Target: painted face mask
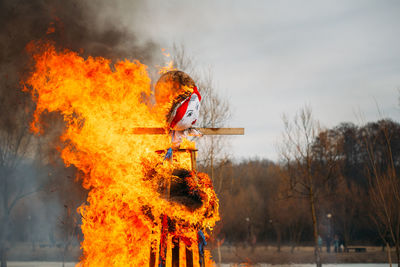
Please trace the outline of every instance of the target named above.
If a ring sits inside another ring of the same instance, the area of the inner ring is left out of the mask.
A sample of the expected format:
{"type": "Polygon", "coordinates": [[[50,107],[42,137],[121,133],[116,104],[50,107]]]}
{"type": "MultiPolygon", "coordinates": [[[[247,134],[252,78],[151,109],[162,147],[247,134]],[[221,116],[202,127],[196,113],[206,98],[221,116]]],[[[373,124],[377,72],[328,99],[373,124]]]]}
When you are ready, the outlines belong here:
{"type": "Polygon", "coordinates": [[[177,105],[172,113],[170,125],[170,129],[177,131],[183,131],[189,128],[194,124],[195,124],[199,116],[201,96],[196,87],[194,87],[193,93],[187,98],[177,105]]]}

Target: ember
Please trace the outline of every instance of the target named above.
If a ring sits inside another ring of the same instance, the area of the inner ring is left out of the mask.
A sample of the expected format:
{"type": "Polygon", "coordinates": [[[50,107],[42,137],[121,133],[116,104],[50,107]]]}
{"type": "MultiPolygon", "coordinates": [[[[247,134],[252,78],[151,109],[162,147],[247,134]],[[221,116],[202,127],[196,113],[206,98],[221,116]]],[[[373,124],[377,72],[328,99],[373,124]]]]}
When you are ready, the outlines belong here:
{"type": "MultiPolygon", "coordinates": [[[[184,260],[186,254],[192,256],[194,264],[199,264],[200,257],[198,251],[199,237],[204,233],[207,237],[218,219],[218,201],[208,175],[192,170],[195,144],[185,139],[180,145],[180,149],[174,152],[173,160],[164,160],[164,154],[156,151],[166,151],[171,145],[170,135],[137,133],[134,129],[153,128],[161,128],[168,132],[166,112],[173,104],[174,91],[162,91],[163,100],[153,105],[154,98],[146,66],[137,61],[120,61],[110,67],[110,61],[104,58],[83,58],[76,53],[69,51],[58,52],[50,45],[40,45],[31,43],[28,48],[35,61],[35,70],[25,83],[37,105],[31,127],[34,132],[41,132],[46,130],[41,121],[41,114],[49,112],[59,112],[63,116],[66,126],[65,133],[60,137],[63,145],[61,155],[66,165],[75,165],[79,170],[83,186],[90,190],[87,202],[79,208],[82,218],[82,230],[84,234],[84,240],[81,245],[83,250],[81,266],[149,266],[150,263],[157,266],[167,259],[165,264],[170,265],[168,254],[180,252],[178,256],[184,260]],[[186,248],[192,252],[184,254],[186,248]],[[172,250],[172,244],[177,245],[172,250]]],[[[207,251],[205,262],[210,262],[207,251]]]]}

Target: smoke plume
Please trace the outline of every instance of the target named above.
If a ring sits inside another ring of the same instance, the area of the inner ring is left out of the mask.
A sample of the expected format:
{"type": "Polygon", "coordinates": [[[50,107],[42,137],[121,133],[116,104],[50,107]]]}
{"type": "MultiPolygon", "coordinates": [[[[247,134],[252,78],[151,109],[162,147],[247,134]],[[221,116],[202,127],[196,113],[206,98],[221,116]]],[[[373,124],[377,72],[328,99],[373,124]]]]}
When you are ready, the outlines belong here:
{"type": "MultiPolygon", "coordinates": [[[[150,40],[145,40],[126,27],[114,15],[112,19],[102,15],[110,11],[106,9],[114,2],[105,0],[87,1],[73,0],[69,1],[59,0],[52,1],[48,0],[2,0],[0,4],[0,24],[2,28],[0,35],[0,130],[1,137],[0,151],[6,151],[7,138],[14,138],[16,143],[24,145],[12,152],[19,161],[20,170],[30,170],[17,172],[17,167],[4,159],[0,160],[0,192],[6,190],[10,200],[32,189],[38,188],[38,193],[25,196],[15,208],[9,226],[0,225],[1,231],[8,233],[0,236],[0,243],[4,242],[3,238],[14,238],[13,233],[22,233],[39,225],[51,235],[60,224],[66,224],[62,220],[69,214],[76,213],[76,209],[86,197],[83,189],[73,180],[76,172],[73,168],[65,168],[59,157],[58,150],[60,132],[64,129],[61,117],[56,114],[47,114],[44,119],[49,129],[44,136],[36,137],[30,133],[29,126],[34,105],[29,94],[22,91],[24,78],[32,71],[32,62],[26,50],[27,43],[33,42],[51,42],[58,50],[68,49],[79,53],[84,56],[105,57],[113,61],[125,59],[137,59],[146,64],[152,64],[160,50],[157,44],[150,40]],[[4,187],[4,182],[9,183],[13,178],[13,191],[4,187]],[[22,232],[20,228],[26,228],[22,232]]],[[[25,237],[19,235],[19,239],[32,239],[32,233],[27,233],[25,237]]],[[[139,12],[142,4],[137,1],[136,8],[132,13],[139,12]]],[[[6,211],[0,209],[0,217],[6,211]]]]}

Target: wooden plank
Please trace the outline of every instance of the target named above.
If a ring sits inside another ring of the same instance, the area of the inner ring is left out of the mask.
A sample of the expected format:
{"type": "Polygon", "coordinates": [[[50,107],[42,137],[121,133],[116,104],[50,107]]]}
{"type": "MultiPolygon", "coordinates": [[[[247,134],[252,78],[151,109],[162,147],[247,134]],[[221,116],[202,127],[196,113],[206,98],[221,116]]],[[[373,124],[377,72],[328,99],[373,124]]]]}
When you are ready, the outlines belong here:
{"type": "Polygon", "coordinates": [[[193,254],[191,250],[189,250],[191,249],[186,247],[185,249],[186,253],[186,267],[194,267],[193,258],[193,254]]]}
{"type": "Polygon", "coordinates": [[[191,248],[193,259],[193,267],[200,267],[199,258],[198,244],[197,243],[193,243],[191,248]]]}
{"type": "Polygon", "coordinates": [[[157,252],[153,250],[152,246],[150,244],[150,254],[149,267],[156,267],[156,262],[157,252]]]}
{"type": "Polygon", "coordinates": [[[135,134],[151,134],[153,135],[168,134],[167,130],[163,128],[149,127],[136,127],[135,129],[134,127],[132,133],[135,134]]]}
{"type": "MultiPolygon", "coordinates": [[[[199,131],[204,135],[244,135],[244,128],[193,128],[199,131]]],[[[168,134],[167,130],[163,128],[151,127],[137,127],[133,129],[132,133],[135,134],[151,134],[153,135],[168,134]]]]}
{"type": "Polygon", "coordinates": [[[166,261],[164,266],[167,267],[172,267],[172,247],[173,249],[172,236],[170,235],[168,235],[167,240],[167,248],[166,261]]]}
{"type": "Polygon", "coordinates": [[[195,171],[197,169],[196,160],[196,150],[190,150],[191,155],[191,159],[192,171],[195,171]]]}
{"type": "Polygon", "coordinates": [[[181,255],[180,250],[180,243],[178,238],[172,238],[172,251],[171,255],[172,259],[171,263],[171,267],[180,267],[181,258],[180,257],[181,255]]]}
{"type": "Polygon", "coordinates": [[[195,128],[198,130],[204,135],[244,135],[244,128],[195,128]]]}
{"type": "Polygon", "coordinates": [[[186,247],[185,243],[180,240],[179,241],[179,263],[178,267],[187,267],[186,251],[186,247]]]}

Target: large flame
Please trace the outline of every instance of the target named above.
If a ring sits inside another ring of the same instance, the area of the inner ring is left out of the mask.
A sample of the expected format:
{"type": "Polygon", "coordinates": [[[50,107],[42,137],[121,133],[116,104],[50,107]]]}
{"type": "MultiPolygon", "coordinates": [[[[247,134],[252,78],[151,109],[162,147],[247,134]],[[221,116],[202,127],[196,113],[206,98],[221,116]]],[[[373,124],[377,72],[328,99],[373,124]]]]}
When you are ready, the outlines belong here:
{"type": "MultiPolygon", "coordinates": [[[[162,92],[170,100],[157,104],[154,99],[147,67],[138,61],[122,60],[113,65],[106,59],[89,57],[85,59],[76,53],[69,51],[57,51],[52,45],[31,43],[28,47],[35,61],[35,70],[25,83],[26,89],[31,92],[37,106],[31,128],[38,133],[44,129],[41,119],[41,114],[49,112],[59,112],[63,116],[66,127],[61,139],[63,146],[61,155],[66,165],[75,165],[79,170],[83,186],[90,190],[87,202],[79,208],[82,218],[82,230],[85,238],[81,245],[83,250],[81,266],[148,266],[149,262],[150,249],[156,250],[160,243],[163,216],[166,215],[174,223],[173,236],[187,239],[192,248],[196,247],[198,230],[211,230],[218,219],[218,202],[208,175],[193,172],[190,177],[185,178],[193,191],[198,193],[202,200],[202,205],[194,209],[177,201],[171,201],[166,192],[167,185],[174,179],[179,179],[172,173],[178,169],[192,170],[190,154],[184,151],[175,153],[173,162],[163,160],[163,153],[155,152],[169,148],[170,142],[169,134],[161,135],[134,134],[135,127],[163,127],[167,130],[165,116],[173,97],[172,93],[162,92]]],[[[193,149],[195,145],[187,140],[181,145],[193,149]]]]}

